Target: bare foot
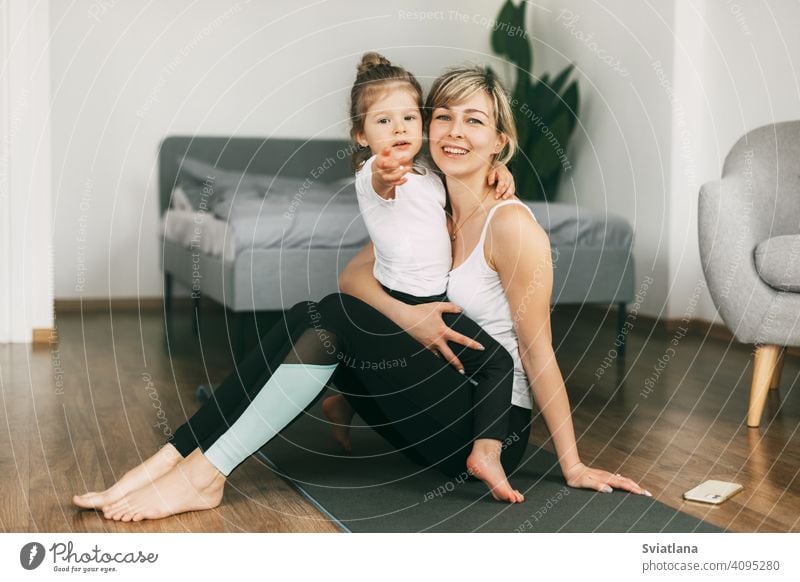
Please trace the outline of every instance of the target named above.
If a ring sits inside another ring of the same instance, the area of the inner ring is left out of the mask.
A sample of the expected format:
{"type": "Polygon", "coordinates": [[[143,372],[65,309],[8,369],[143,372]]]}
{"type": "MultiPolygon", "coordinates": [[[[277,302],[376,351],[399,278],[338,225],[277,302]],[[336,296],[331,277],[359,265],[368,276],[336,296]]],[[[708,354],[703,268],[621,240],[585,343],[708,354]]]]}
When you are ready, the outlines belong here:
{"type": "Polygon", "coordinates": [[[472,451],[467,460],[468,471],[486,484],[495,500],[515,503],[524,502],[524,496],[517,490],[512,488],[510,484],[500,461],[501,447],[501,441],[490,439],[477,439],[474,443],[472,451]]]}
{"type": "Polygon", "coordinates": [[[153,482],[125,496],[103,511],[106,518],[124,522],[148,519],[158,519],[184,512],[211,509],[218,506],[221,502],[226,478],[212,465],[199,449],[195,450],[171,470],[153,482]]]}
{"type": "Polygon", "coordinates": [[[335,439],[346,452],[352,452],[350,433],[351,424],[354,414],[354,410],[344,396],[340,394],[326,398],[323,402],[322,408],[324,413],[331,423],[332,432],[335,439]]]}
{"type": "Polygon", "coordinates": [[[90,492],[80,495],[73,496],[72,501],[76,506],[87,509],[98,508],[103,508],[117,501],[129,493],[145,485],[154,481],[176,466],[182,457],[172,444],[166,444],[156,453],[139,465],[125,473],[112,487],[100,492],[90,492]]]}

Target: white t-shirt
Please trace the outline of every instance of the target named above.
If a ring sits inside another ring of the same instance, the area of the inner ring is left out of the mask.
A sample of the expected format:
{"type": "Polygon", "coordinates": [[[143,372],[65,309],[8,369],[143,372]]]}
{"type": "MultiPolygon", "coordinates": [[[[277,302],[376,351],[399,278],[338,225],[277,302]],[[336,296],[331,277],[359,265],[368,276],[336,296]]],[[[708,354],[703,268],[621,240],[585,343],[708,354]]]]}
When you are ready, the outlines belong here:
{"type": "Polygon", "coordinates": [[[383,199],[375,191],[372,185],[372,164],[377,156],[372,156],[356,174],[356,189],[359,208],[375,249],[374,277],[387,288],[420,297],[425,297],[445,293],[447,286],[448,274],[452,263],[451,246],[446,224],[445,204],[446,198],[445,188],[438,176],[423,166],[413,166],[419,174],[408,172],[406,184],[395,187],[395,198],[390,200],[383,199]]]}

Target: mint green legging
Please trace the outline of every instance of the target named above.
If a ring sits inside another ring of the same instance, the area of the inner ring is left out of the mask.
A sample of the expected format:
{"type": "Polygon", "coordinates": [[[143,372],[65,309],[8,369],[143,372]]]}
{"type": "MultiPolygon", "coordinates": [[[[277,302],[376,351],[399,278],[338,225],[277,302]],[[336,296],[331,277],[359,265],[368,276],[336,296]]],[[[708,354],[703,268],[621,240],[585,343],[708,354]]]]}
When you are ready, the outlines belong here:
{"type": "Polygon", "coordinates": [[[227,476],[242,462],[270,440],[312,403],[323,390],[338,364],[317,365],[313,364],[297,364],[283,363],[277,369],[240,417],[205,453],[206,458],[223,474],[227,476]]]}

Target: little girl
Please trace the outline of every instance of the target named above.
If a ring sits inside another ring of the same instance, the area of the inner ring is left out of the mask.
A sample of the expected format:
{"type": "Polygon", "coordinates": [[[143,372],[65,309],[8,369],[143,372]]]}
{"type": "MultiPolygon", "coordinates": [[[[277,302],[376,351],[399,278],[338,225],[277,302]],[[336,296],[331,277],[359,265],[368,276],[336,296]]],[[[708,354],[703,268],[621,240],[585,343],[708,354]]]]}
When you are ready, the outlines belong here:
{"type": "MultiPolygon", "coordinates": [[[[423,144],[422,90],[414,76],[376,53],[366,53],[362,58],[351,94],[351,136],[359,147],[354,156],[357,198],[362,216],[374,246],[374,276],[388,293],[408,305],[447,301],[446,290],[452,260],[446,210],[446,192],[441,180],[431,169],[415,162],[423,144]]],[[[496,499],[519,503],[525,498],[510,486],[500,463],[498,444],[508,437],[508,417],[513,385],[513,359],[503,347],[466,316],[446,312],[443,319],[449,327],[480,342],[484,350],[476,350],[449,343],[465,367],[458,370],[471,384],[464,388],[473,390],[474,441],[471,455],[482,464],[492,466],[493,479],[485,479],[496,499]]],[[[343,395],[336,395],[324,400],[323,410],[332,423],[334,436],[345,450],[350,450],[349,430],[354,411],[343,395]]],[[[511,197],[513,180],[505,165],[490,175],[490,182],[498,181],[495,198],[511,197]]]]}

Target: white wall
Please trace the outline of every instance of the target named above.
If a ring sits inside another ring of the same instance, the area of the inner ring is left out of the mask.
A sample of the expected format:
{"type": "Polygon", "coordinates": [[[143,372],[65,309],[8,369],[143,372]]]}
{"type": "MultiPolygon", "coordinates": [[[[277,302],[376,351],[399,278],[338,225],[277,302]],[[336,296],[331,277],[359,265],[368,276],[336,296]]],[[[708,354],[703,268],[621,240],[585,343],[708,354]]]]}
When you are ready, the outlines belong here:
{"type": "Polygon", "coordinates": [[[560,200],[620,215],[628,219],[636,230],[634,251],[637,283],[651,276],[656,283],[646,290],[642,312],[658,316],[668,299],[665,283],[669,276],[669,244],[670,102],[658,75],[672,78],[673,42],[668,25],[673,19],[672,2],[659,2],[656,8],[645,3],[608,0],[600,4],[583,0],[547,0],[534,10],[531,19],[535,38],[535,74],[559,71],[574,62],[581,92],[580,121],[571,144],[572,170],[566,174],[559,196],[560,200]]]}
{"type": "Polygon", "coordinates": [[[47,3],[4,2],[0,7],[0,135],[0,342],[31,342],[34,328],[47,329],[53,326],[52,238],[51,231],[51,169],[49,111],[49,23],[47,3]]]}
{"type": "Polygon", "coordinates": [[[84,0],[71,3],[51,2],[53,130],[53,168],[56,263],[55,284],[57,298],[156,296],[161,294],[157,218],[156,147],[164,135],[180,133],[269,136],[347,136],[347,97],[360,55],[367,50],[379,50],[416,74],[426,86],[447,65],[486,60],[490,51],[488,21],[499,9],[501,1],[468,0],[434,13],[423,0],[405,1],[401,10],[390,0],[359,3],[315,2],[276,3],[200,1],[98,3],[84,0]]]}
{"type": "Polygon", "coordinates": [[[535,11],[532,19],[537,42],[536,72],[559,69],[570,61],[577,62],[583,95],[581,115],[583,131],[578,131],[573,144],[574,168],[563,185],[560,198],[628,217],[636,231],[635,254],[638,280],[651,274],[658,288],[649,290],[642,312],[669,318],[692,317],[720,321],[704,285],[697,240],[697,195],[701,184],[719,177],[725,156],[735,141],[749,130],[770,122],[800,118],[800,90],[792,56],[800,56],[800,36],[794,31],[800,19],[800,4],[792,0],[680,0],[637,2],[622,1],[544,0],[535,11]]]}
{"type": "MultiPolygon", "coordinates": [[[[338,2],[295,3],[290,11],[280,5],[249,2],[100,3],[83,0],[72,4],[51,2],[53,131],[53,168],[57,298],[155,296],[160,294],[157,234],[156,146],[164,135],[177,133],[345,137],[346,98],[359,54],[368,49],[378,49],[416,73],[426,86],[447,64],[494,61],[488,43],[490,22],[503,2],[471,0],[436,9],[420,0],[404,2],[401,10],[387,0],[352,5],[338,2]]],[[[696,233],[697,192],[701,183],[718,177],[726,152],[741,134],[764,123],[800,117],[800,87],[791,55],[800,55],[800,37],[793,29],[800,20],[800,5],[792,0],[675,0],[636,2],[621,0],[542,0],[528,6],[536,57],[534,73],[558,70],[575,61],[582,92],[580,123],[569,154],[573,169],[566,177],[559,198],[624,216],[634,225],[637,280],[652,276],[642,312],[657,316],[715,318],[715,309],[703,287],[696,233]]]]}
{"type": "MultiPolygon", "coordinates": [[[[691,49],[680,57],[683,47],[676,45],[676,62],[679,57],[683,64],[678,70],[683,79],[682,98],[692,109],[689,125],[694,165],[693,170],[684,172],[685,160],[677,156],[672,191],[673,217],[686,216],[689,228],[684,231],[676,219],[672,233],[671,275],[679,292],[673,294],[670,303],[672,317],[681,317],[684,312],[691,311],[691,298],[697,295],[697,284],[702,278],[697,241],[696,223],[698,184],[719,178],[725,157],[735,142],[748,131],[766,124],[800,118],[800,85],[797,68],[800,52],[800,39],[796,30],[800,20],[800,3],[792,0],[683,0],[678,2],[676,27],[692,32],[682,35],[691,49]],[[695,174],[693,182],[684,178],[695,174]]],[[[720,320],[707,292],[702,290],[694,317],[720,320]]]]}

